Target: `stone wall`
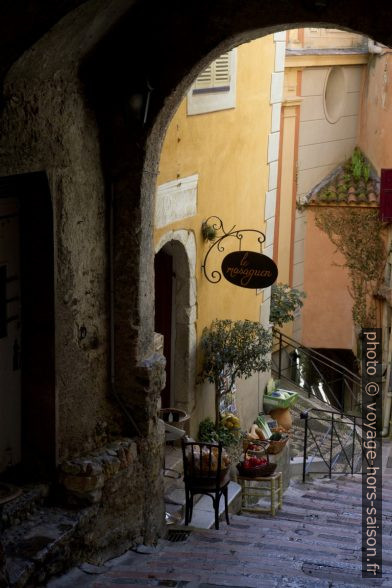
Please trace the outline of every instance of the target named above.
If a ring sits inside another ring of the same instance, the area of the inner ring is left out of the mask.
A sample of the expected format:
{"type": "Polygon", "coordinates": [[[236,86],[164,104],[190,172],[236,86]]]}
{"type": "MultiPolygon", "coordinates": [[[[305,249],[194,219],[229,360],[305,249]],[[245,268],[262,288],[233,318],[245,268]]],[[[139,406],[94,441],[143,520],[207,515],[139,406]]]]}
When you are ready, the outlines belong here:
{"type": "MultiPolygon", "coordinates": [[[[9,73],[3,88],[4,102],[0,117],[0,176],[18,175],[42,170],[48,178],[53,210],[55,266],[55,366],[56,438],[51,441],[56,447],[57,464],[69,471],[60,470],[63,487],[67,489],[67,502],[79,507],[93,503],[96,515],[84,534],[81,552],[90,558],[103,559],[120,552],[136,542],[154,542],[163,531],[164,519],[162,480],[162,462],[163,433],[157,420],[157,403],[164,378],[164,357],[153,353],[152,332],[138,320],[139,295],[138,271],[127,277],[125,264],[119,264],[114,282],[119,285],[126,277],[126,287],[116,299],[117,308],[121,308],[121,296],[126,301],[127,317],[115,324],[115,346],[111,349],[109,266],[109,244],[110,192],[105,183],[102,167],[98,126],[92,110],[88,107],[83,87],[78,76],[77,63],[63,63],[57,71],[51,70],[50,57],[57,51],[55,33],[53,38],[44,40],[24,55],[9,73]],[[136,435],[124,449],[110,447],[102,465],[93,460],[96,449],[123,434],[136,435]],[[90,463],[76,461],[72,471],[71,462],[83,455],[92,457],[90,463]],[[115,354],[116,373],[110,370],[110,354],[115,354]],[[112,394],[114,388],[120,404],[112,394]]],[[[140,230],[132,232],[131,225],[140,222],[138,214],[131,214],[132,219],[126,228],[127,243],[117,234],[116,249],[138,266],[138,256],[131,253],[140,247],[140,230]]],[[[148,266],[150,279],[153,271],[152,263],[148,266]]],[[[123,185],[125,200],[128,191],[123,185]]],[[[153,299],[149,293],[151,307],[153,299]]]]}
{"type": "Polygon", "coordinates": [[[157,535],[162,534],[164,521],[163,503],[155,504],[157,498],[162,492],[162,480],[159,470],[163,462],[162,445],[160,435],[156,435],[155,443],[138,442],[128,438],[121,438],[81,457],[64,461],[59,468],[59,483],[62,500],[70,506],[81,508],[96,505],[94,515],[84,527],[80,554],[91,561],[99,563],[122,552],[127,548],[138,543],[153,541],[157,535]],[[148,523],[149,531],[148,538],[145,534],[145,524],[148,523]],[[154,522],[150,520],[149,511],[154,513],[154,522]]]}

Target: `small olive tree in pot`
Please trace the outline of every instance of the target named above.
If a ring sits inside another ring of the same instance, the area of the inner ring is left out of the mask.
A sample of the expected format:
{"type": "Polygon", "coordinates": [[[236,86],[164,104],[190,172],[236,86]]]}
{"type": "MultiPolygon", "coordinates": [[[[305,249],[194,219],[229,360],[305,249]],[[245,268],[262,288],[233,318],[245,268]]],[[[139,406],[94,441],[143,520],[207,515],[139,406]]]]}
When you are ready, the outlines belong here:
{"type": "Polygon", "coordinates": [[[247,320],[233,321],[215,319],[209,328],[204,328],[201,340],[201,345],[203,353],[203,360],[200,381],[207,381],[215,384],[215,425],[218,429],[220,417],[220,402],[223,395],[231,392],[237,378],[249,378],[253,373],[268,370],[270,366],[270,361],[267,357],[271,351],[272,343],[272,334],[259,323],[247,320]]]}

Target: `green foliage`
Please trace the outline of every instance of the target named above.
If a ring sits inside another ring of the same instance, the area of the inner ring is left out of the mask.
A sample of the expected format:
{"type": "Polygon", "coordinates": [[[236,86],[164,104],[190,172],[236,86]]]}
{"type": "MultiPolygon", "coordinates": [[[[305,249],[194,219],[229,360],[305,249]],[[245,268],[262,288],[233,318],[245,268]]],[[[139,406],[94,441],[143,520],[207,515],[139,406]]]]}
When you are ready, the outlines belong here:
{"type": "Polygon", "coordinates": [[[211,418],[207,417],[207,418],[200,422],[199,429],[198,437],[200,441],[208,442],[208,443],[221,441],[223,445],[227,447],[237,445],[239,441],[239,436],[223,426],[219,426],[216,428],[211,418]]]}
{"type": "Polygon", "coordinates": [[[386,252],[381,233],[382,229],[382,224],[378,216],[378,210],[341,208],[333,210],[319,210],[315,216],[316,226],[326,233],[330,240],[343,255],[345,260],[343,267],[347,267],[349,273],[350,283],[349,293],[354,300],[352,314],[354,323],[358,328],[373,327],[376,323],[376,307],[373,295],[382,279],[386,258],[386,252]]]}
{"type": "Polygon", "coordinates": [[[306,297],[305,292],[290,287],[288,284],[278,283],[272,286],[271,293],[271,298],[270,321],[273,325],[282,327],[284,324],[293,320],[295,311],[303,306],[303,302],[302,299],[306,297]]]}
{"type": "Polygon", "coordinates": [[[355,148],[353,154],[349,163],[346,169],[352,176],[357,183],[362,179],[366,182],[369,180],[370,174],[370,166],[363,155],[359,148],[355,148]]]}
{"type": "Polygon", "coordinates": [[[259,323],[247,320],[239,321],[223,320],[215,319],[209,328],[204,328],[201,340],[201,345],[203,352],[203,363],[200,378],[203,381],[207,380],[212,383],[220,384],[222,373],[225,369],[225,375],[229,377],[229,385],[226,393],[231,390],[237,378],[249,378],[254,372],[265,371],[270,368],[270,362],[264,358],[271,350],[272,334],[259,323]]]}
{"type": "Polygon", "coordinates": [[[217,236],[217,232],[216,228],[212,225],[209,225],[205,222],[203,222],[202,227],[202,233],[204,240],[214,241],[215,240],[217,236]]]}
{"type": "Polygon", "coordinates": [[[208,381],[215,384],[215,398],[216,426],[219,421],[219,404],[222,394],[227,394],[231,392],[237,378],[247,379],[255,372],[265,371],[270,368],[270,361],[266,359],[266,355],[270,353],[272,345],[272,334],[259,323],[247,320],[237,321],[215,319],[210,327],[203,330],[201,341],[201,346],[203,353],[203,360],[201,372],[199,376],[200,381],[208,381]],[[222,377],[224,372],[224,382],[222,377]]]}
{"type": "Polygon", "coordinates": [[[308,354],[300,349],[298,351],[299,363],[299,367],[300,375],[304,382],[305,389],[309,390],[313,387],[317,387],[321,382],[321,378],[319,373],[316,369],[312,363],[308,354]]]}

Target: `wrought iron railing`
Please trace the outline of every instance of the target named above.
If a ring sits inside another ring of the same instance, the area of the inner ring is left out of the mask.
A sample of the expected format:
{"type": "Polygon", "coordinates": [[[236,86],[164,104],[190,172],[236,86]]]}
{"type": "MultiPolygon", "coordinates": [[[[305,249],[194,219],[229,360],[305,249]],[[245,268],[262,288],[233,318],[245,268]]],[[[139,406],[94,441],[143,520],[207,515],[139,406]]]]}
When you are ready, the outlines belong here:
{"type": "Polygon", "coordinates": [[[301,417],[304,421],[304,433],[303,466],[302,478],[304,483],[306,475],[310,470],[312,474],[328,474],[331,479],[333,474],[357,473],[361,471],[363,459],[366,459],[366,455],[363,451],[362,444],[362,418],[356,415],[339,413],[332,411],[312,408],[301,413],[301,417]],[[321,462],[327,467],[322,472],[314,469],[315,458],[321,458],[321,462]],[[324,423],[325,429],[320,435],[320,423],[324,423]]]}
{"type": "Polygon", "coordinates": [[[315,397],[327,407],[333,407],[340,411],[358,412],[360,407],[361,389],[361,380],[360,376],[351,371],[346,367],[314,349],[306,347],[277,329],[273,329],[274,346],[272,356],[272,368],[279,380],[283,377],[291,381],[304,390],[309,398],[315,397]],[[343,402],[346,397],[346,403],[343,402]]]}

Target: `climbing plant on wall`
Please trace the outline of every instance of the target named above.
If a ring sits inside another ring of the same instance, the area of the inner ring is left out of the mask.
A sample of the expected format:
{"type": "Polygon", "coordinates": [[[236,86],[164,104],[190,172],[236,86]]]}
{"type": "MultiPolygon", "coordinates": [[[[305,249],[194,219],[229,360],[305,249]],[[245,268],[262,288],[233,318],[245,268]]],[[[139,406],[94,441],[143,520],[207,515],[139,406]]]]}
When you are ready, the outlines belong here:
{"type": "Polygon", "coordinates": [[[378,215],[378,210],[361,208],[357,209],[339,207],[334,209],[329,208],[317,210],[315,217],[316,226],[327,234],[330,240],[342,254],[345,260],[342,266],[347,267],[350,280],[349,292],[353,300],[352,314],[354,323],[357,328],[374,327],[376,322],[376,305],[374,294],[377,290],[382,279],[386,258],[386,249],[382,237],[382,225],[378,215]]]}

